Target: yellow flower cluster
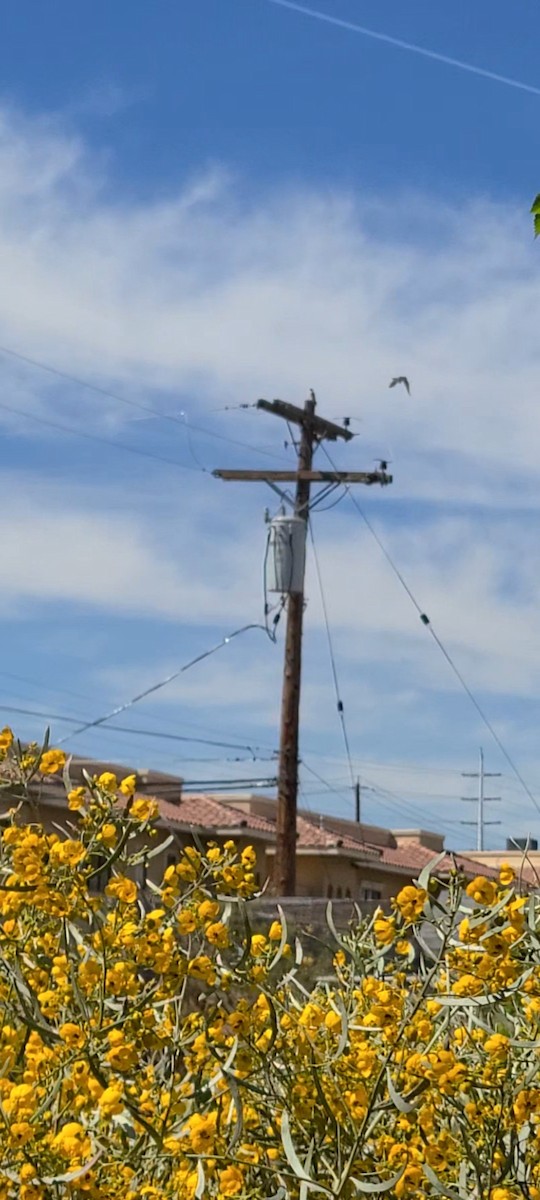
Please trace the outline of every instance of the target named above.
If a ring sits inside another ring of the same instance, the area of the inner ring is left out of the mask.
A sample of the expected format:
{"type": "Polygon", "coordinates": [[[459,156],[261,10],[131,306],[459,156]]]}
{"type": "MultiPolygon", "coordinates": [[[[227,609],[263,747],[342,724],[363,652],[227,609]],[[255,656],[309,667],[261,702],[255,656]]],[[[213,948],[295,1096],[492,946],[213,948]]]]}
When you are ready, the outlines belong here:
{"type": "MultiPolygon", "coordinates": [[[[307,988],[299,945],[293,955],[282,914],[262,930],[250,915],[249,899],[255,891],[253,850],[230,843],[179,847],[177,860],[165,869],[161,885],[145,891],[137,881],[137,866],[160,852],[156,802],[137,796],[134,775],[121,782],[110,773],[68,790],[67,834],[24,820],[26,808],[4,813],[0,855],[0,1200],[265,1200],[272,1195],[295,1200],[314,1194],[351,1200],[365,1193],[403,1200],[443,1195],[493,1200],[540,1200],[540,1068],[535,1059],[540,1036],[540,909],[537,899],[516,895],[511,870],[504,866],[497,881],[480,876],[467,885],[455,872],[439,885],[427,875],[398,893],[391,913],[378,912],[341,935],[331,976],[307,988]]],[[[21,785],[32,771],[4,730],[0,750],[21,785]]],[[[57,750],[31,750],[36,771],[64,770],[57,750]]]]}

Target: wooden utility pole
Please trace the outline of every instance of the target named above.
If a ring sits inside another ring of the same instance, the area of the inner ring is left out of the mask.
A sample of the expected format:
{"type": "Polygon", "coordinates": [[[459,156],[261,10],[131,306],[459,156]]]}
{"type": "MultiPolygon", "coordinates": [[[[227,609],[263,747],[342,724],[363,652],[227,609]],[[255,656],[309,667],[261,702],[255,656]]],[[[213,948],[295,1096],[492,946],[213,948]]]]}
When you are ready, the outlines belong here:
{"type": "Polygon", "coordinates": [[[355,822],[360,825],[361,822],[361,782],[358,778],[355,785],[355,822]]]}
{"type": "MultiPolygon", "coordinates": [[[[283,685],[282,693],[275,864],[273,886],[277,895],[293,896],[296,889],[296,847],[299,746],[299,728],[304,600],[304,579],[299,590],[288,594],[283,685]]],[[[354,436],[348,429],[317,416],[315,394],[311,392],[302,409],[279,400],[258,400],[257,407],[300,427],[301,434],[296,471],[244,470],[214,470],[213,475],[225,480],[250,481],[264,481],[274,487],[276,483],[295,482],[294,515],[304,521],[304,542],[306,537],[312,483],[323,483],[329,489],[354,482],[385,485],[393,482],[382,464],[380,471],[365,472],[313,471],[312,466],[314,451],[323,440],[350,440],[354,436]]]]}

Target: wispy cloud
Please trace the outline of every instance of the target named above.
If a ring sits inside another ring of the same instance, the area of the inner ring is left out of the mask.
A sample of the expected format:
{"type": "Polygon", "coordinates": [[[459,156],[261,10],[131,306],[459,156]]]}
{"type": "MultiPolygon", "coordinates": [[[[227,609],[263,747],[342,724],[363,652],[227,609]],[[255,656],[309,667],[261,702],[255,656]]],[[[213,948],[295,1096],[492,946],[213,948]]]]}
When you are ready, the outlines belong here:
{"type": "MultiPolygon", "coordinates": [[[[183,410],[207,429],[286,457],[281,429],[263,414],[213,411],[267,394],[299,402],[313,385],[328,416],[360,416],[359,435],[339,461],[360,468],[381,454],[390,456],[396,483],[384,493],[365,492],[360,499],[471,683],[497,703],[496,719],[514,721],[519,698],[532,702],[540,684],[540,582],[536,531],[540,476],[538,262],[525,216],[486,201],[451,207],[419,195],[402,197],[403,228],[396,234],[386,199],[287,187],[259,196],[219,169],[187,181],[184,189],[154,203],[111,192],[105,160],[92,157],[82,139],[63,133],[57,122],[32,122],[6,110],[0,118],[0,253],[6,285],[0,297],[0,343],[103,386],[174,412],[183,410]],[[388,381],[397,372],[411,377],[412,397],[389,391],[388,381]]],[[[196,626],[225,629],[262,613],[263,487],[246,494],[201,474],[185,486],[152,461],[136,472],[111,472],[98,461],[93,485],[80,479],[75,438],[60,475],[47,465],[55,437],[24,420],[2,417],[9,444],[43,451],[38,469],[11,463],[0,492],[3,613],[20,612],[28,622],[58,609],[95,614],[101,632],[120,616],[174,631],[170,654],[136,645],[142,680],[162,661],[180,661],[196,626]]],[[[422,743],[422,720],[431,745],[443,746],[451,723],[456,747],[480,736],[476,719],[457,717],[456,695],[426,635],[347,499],[335,512],[317,518],[317,534],[355,749],[422,743]]],[[[171,431],[156,423],[127,426],[123,408],[23,364],[0,358],[3,393],[12,405],[98,433],[137,438],[134,444],[171,454],[171,431]]],[[[274,718],[276,677],[263,641],[250,647],[232,684],[226,666],[190,685],[194,704],[229,706],[267,727],[274,718]]],[[[309,575],[305,705],[306,735],[317,743],[334,715],[316,581],[309,575]]],[[[206,467],[250,464],[250,450],[194,434],[192,448],[206,467]]],[[[118,697],[133,641],[122,642],[116,627],[107,644],[118,697]]],[[[174,453],[194,465],[184,429],[173,431],[174,453]]],[[[526,760],[535,763],[532,731],[521,745],[526,760]]]]}

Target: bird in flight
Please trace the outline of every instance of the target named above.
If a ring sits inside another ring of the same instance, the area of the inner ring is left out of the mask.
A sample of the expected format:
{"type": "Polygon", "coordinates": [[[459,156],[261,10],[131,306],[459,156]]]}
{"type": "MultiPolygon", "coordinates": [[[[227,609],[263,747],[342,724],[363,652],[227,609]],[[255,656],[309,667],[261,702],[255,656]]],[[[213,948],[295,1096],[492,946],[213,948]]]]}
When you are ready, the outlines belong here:
{"type": "Polygon", "coordinates": [[[404,385],[406,389],[408,394],[410,395],[410,385],[407,377],[403,376],[395,377],[390,381],[389,387],[392,388],[400,384],[404,385]]]}

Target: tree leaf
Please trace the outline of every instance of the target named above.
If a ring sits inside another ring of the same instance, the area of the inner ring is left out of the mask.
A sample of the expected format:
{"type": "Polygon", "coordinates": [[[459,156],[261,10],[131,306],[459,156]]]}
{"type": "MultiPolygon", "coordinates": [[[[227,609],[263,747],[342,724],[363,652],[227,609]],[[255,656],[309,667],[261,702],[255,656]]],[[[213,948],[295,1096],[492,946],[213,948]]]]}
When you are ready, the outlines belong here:
{"type": "Polygon", "coordinates": [[[447,851],[443,851],[427,864],[426,865],[421,872],[418,878],[418,887],[427,890],[431,875],[436,868],[446,856],[447,851]]]}
{"type": "Polygon", "coordinates": [[[389,1191],[395,1187],[402,1177],[406,1168],[403,1166],[395,1175],[388,1180],[372,1182],[363,1181],[351,1176],[350,1181],[359,1191],[365,1194],[377,1194],[389,1191]]]}
{"type": "Polygon", "coordinates": [[[536,215],[540,215],[540,192],[534,200],[530,210],[532,214],[536,215]]]}
{"type": "Polygon", "coordinates": [[[410,1113],[417,1107],[417,1103],[408,1102],[396,1089],[391,1078],[390,1069],[387,1069],[387,1086],[389,1095],[392,1102],[399,1112],[406,1114],[410,1113]]]}
{"type": "Polygon", "coordinates": [[[452,1189],[440,1181],[434,1171],[426,1162],[422,1164],[425,1175],[434,1188],[438,1195],[447,1197],[447,1200],[466,1200],[461,1193],[452,1189]]]}
{"type": "Polygon", "coordinates": [[[534,218],[534,223],[535,237],[540,236],[540,213],[537,213],[534,218]]]}
{"type": "Polygon", "coordinates": [[[199,1158],[197,1165],[197,1183],[194,1195],[195,1195],[195,1200],[203,1200],[205,1188],[205,1175],[202,1160],[199,1158]]]}
{"type": "Polygon", "coordinates": [[[292,1140],[288,1112],[284,1110],[281,1117],[281,1136],[283,1147],[288,1163],[298,1179],[310,1185],[310,1189],[323,1194],[330,1195],[329,1189],[315,1183],[308,1176],[295,1148],[292,1140]]]}

